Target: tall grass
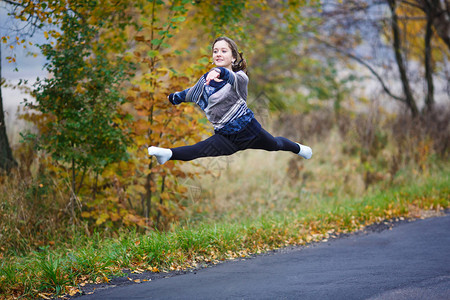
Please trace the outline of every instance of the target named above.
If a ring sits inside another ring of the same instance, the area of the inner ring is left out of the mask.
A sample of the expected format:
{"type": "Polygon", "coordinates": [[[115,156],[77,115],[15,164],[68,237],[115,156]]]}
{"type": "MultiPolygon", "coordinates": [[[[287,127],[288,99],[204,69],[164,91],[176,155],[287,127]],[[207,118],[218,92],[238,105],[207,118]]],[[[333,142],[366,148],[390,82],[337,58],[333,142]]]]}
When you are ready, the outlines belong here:
{"type": "MultiPolygon", "coordinates": [[[[378,117],[364,116],[351,117],[344,115],[336,122],[339,126],[330,127],[326,124],[314,131],[312,125],[321,120],[307,120],[302,116],[281,118],[285,123],[275,122],[269,130],[275,135],[285,135],[293,140],[307,130],[312,130],[304,135],[308,137],[303,142],[313,148],[313,159],[304,160],[289,152],[269,152],[258,150],[247,150],[225,158],[204,158],[194,162],[185,164],[185,168],[195,168],[197,164],[214,168],[212,174],[206,174],[185,184],[188,188],[197,191],[188,195],[184,220],[203,222],[213,219],[239,220],[248,216],[262,216],[276,212],[283,213],[313,210],[327,203],[333,205],[345,198],[356,198],[412,183],[417,184],[435,172],[439,172],[448,166],[448,150],[445,146],[450,133],[448,128],[442,128],[446,122],[439,117],[426,116],[415,122],[406,122],[407,118],[403,116],[392,120],[390,116],[378,116],[379,112],[372,112],[378,117]],[[430,133],[426,131],[427,126],[431,128],[430,133]]],[[[441,113],[450,118],[450,110],[446,109],[441,113]]],[[[329,119],[333,118],[332,112],[329,112],[329,119]]]]}
{"type": "Polygon", "coordinates": [[[34,178],[22,175],[18,170],[0,179],[0,226],[1,232],[0,249],[2,254],[9,255],[21,255],[44,246],[53,244],[62,237],[67,238],[72,228],[71,228],[65,215],[65,199],[59,187],[54,184],[48,176],[41,175],[34,178]]]}

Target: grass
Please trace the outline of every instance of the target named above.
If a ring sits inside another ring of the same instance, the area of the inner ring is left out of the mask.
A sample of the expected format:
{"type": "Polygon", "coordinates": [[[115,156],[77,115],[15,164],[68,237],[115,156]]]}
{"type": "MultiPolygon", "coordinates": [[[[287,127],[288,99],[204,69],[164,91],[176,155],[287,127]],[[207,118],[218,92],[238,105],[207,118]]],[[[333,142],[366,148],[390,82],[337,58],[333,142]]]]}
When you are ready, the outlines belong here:
{"type": "Polygon", "coordinates": [[[365,226],[388,219],[399,218],[418,218],[422,216],[422,212],[431,210],[438,211],[450,207],[450,174],[448,166],[434,170],[433,174],[416,181],[414,185],[395,186],[388,190],[380,190],[362,197],[332,198],[317,200],[305,210],[285,210],[244,218],[233,222],[225,221],[179,225],[169,232],[160,232],[154,231],[143,234],[131,231],[123,232],[116,238],[105,238],[99,233],[89,238],[81,234],[75,236],[71,243],[51,248],[43,248],[26,256],[3,259],[0,268],[0,295],[5,298],[22,297],[47,297],[53,294],[77,293],[79,284],[86,282],[107,282],[111,276],[120,275],[123,268],[154,271],[168,271],[199,267],[203,265],[255,254],[290,245],[300,245],[329,238],[333,236],[361,229],[365,226]]]}

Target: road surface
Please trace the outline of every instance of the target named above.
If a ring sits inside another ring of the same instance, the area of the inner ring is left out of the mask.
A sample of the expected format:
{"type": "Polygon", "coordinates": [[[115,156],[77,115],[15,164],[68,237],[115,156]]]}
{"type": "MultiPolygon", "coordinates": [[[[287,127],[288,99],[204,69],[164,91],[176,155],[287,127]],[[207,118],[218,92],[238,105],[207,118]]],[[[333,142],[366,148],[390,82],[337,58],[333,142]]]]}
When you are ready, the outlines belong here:
{"type": "Polygon", "coordinates": [[[304,247],[293,248],[244,260],[228,262],[183,275],[160,279],[144,283],[98,289],[91,295],[76,297],[83,300],[102,299],[334,299],[450,299],[450,214],[444,216],[404,223],[396,226],[391,230],[354,235],[304,247]]]}

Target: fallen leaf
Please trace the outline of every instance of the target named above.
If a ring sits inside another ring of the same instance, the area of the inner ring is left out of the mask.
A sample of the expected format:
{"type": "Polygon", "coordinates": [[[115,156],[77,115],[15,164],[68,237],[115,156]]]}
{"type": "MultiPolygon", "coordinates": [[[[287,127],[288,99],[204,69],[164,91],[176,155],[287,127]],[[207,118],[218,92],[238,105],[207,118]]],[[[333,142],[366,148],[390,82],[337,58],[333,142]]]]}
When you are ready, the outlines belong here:
{"type": "Polygon", "coordinates": [[[146,269],[148,270],[155,273],[159,273],[161,271],[156,267],[151,267],[151,266],[146,269]]]}
{"type": "Polygon", "coordinates": [[[134,271],[136,271],[136,273],[140,274],[144,272],[145,272],[145,270],[140,268],[138,268],[134,271]]]}
{"type": "Polygon", "coordinates": [[[71,288],[68,293],[70,296],[74,296],[78,293],[81,293],[79,289],[77,288],[71,288]]]}

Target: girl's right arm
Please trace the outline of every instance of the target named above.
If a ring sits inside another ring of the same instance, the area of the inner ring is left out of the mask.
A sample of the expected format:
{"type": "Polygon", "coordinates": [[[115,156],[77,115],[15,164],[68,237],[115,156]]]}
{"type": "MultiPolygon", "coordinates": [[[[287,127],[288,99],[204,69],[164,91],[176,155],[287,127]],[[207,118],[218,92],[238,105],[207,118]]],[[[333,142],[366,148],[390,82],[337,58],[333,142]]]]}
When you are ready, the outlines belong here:
{"type": "Polygon", "coordinates": [[[168,96],[169,101],[174,105],[177,105],[185,101],[186,96],[190,88],[187,89],[183,91],[179,92],[177,92],[173,93],[168,96]]]}

